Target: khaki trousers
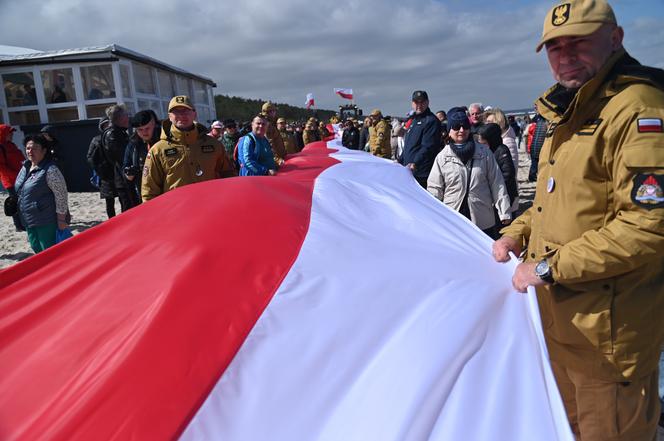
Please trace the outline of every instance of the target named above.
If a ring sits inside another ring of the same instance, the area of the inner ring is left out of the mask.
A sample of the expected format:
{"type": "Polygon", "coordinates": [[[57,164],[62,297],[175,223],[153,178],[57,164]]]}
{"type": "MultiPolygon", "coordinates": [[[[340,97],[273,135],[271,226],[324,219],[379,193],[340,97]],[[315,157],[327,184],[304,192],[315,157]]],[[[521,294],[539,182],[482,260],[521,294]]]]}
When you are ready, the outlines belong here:
{"type": "Polygon", "coordinates": [[[658,420],[660,415],[660,403],[658,395],[658,371],[634,381],[622,383],[605,382],[574,371],[552,361],[552,367],[566,410],[569,421],[577,441],[656,441],[658,420]]]}

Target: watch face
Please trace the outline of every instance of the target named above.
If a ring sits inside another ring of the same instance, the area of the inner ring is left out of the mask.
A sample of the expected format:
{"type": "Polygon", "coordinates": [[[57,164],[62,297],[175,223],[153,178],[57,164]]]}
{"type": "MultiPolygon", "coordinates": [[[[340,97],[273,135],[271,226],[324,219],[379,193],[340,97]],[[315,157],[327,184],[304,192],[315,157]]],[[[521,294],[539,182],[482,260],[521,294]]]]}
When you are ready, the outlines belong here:
{"type": "Polygon", "coordinates": [[[547,261],[543,260],[538,263],[535,268],[535,272],[537,276],[546,276],[549,271],[549,266],[547,261]]]}

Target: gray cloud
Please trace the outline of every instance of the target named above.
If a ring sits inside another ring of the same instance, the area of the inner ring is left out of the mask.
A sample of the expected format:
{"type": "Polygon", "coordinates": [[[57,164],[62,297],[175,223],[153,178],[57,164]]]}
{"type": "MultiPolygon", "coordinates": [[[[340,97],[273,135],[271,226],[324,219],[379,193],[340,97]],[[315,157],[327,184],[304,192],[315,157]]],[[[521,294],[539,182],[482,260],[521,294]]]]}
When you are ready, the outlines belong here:
{"type": "MultiPolygon", "coordinates": [[[[303,0],[274,1],[248,0],[243,2],[191,0],[187,2],[166,2],[159,0],[101,2],[78,0],[26,0],[5,5],[0,21],[7,44],[46,50],[116,43],[174,65],[212,78],[219,84],[216,93],[267,99],[303,106],[306,92],[314,93],[319,108],[334,108],[343,101],[332,94],[332,87],[353,87],[357,103],[367,111],[377,106],[389,114],[403,114],[408,110],[410,93],[417,88],[429,91],[432,108],[437,109],[479,101],[509,109],[527,107],[552,81],[544,55],[533,52],[541,30],[541,18],[551,3],[547,1],[532,2],[527,9],[509,1],[510,8],[469,8],[457,2],[442,2],[430,0],[384,1],[342,0],[317,4],[303,0]],[[31,16],[38,26],[31,27],[17,17],[31,16]]],[[[663,67],[661,49],[664,45],[664,30],[661,26],[661,17],[649,17],[644,13],[625,24],[627,49],[644,63],[663,67]]]]}

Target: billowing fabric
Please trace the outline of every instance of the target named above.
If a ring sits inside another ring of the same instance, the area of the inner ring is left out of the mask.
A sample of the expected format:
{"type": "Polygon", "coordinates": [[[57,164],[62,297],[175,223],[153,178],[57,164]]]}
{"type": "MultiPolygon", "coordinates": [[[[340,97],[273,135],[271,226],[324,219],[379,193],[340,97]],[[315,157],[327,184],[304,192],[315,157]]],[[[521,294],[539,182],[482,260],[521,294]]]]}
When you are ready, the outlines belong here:
{"type": "Polygon", "coordinates": [[[176,189],[0,272],[0,438],[63,440],[117,439],[276,440],[451,440],[572,441],[548,362],[534,296],[514,293],[510,281],[514,264],[497,264],[491,256],[491,241],[471,223],[424,192],[404,167],[361,153],[317,142],[289,158],[276,176],[213,180],[176,189]],[[402,262],[398,271],[384,272],[396,261],[402,262]],[[213,231],[234,231],[233,235],[219,235],[213,231]]]}
{"type": "Polygon", "coordinates": [[[664,337],[664,198],[657,204],[657,176],[664,176],[664,133],[640,131],[639,120],[664,119],[664,70],[644,68],[622,50],[614,55],[594,78],[581,87],[570,103],[561,103],[553,98],[561,91],[555,85],[536,102],[538,110],[551,124],[540,156],[536,195],[533,206],[502,232],[528,245],[527,261],[534,262],[547,257],[557,284],[538,289],[542,318],[552,359],[578,371],[593,373],[593,377],[612,382],[620,382],[643,377],[656,370],[664,337]],[[651,177],[653,198],[642,204],[636,199],[647,177],[651,177]]]}

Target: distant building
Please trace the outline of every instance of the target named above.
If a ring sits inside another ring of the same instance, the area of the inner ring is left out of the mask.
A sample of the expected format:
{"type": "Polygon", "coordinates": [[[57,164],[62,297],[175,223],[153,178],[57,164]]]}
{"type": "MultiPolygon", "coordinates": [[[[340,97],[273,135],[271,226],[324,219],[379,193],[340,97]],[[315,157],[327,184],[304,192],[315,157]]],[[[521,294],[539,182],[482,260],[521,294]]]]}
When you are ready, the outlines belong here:
{"type": "Polygon", "coordinates": [[[18,126],[52,123],[98,118],[102,116],[105,108],[114,103],[125,104],[130,114],[142,109],[152,109],[162,118],[166,117],[167,105],[172,96],[182,94],[189,95],[196,105],[199,121],[207,125],[216,118],[212,88],[217,86],[211,79],[197,75],[117,45],[113,45],[42,52],[28,49],[5,46],[0,46],[0,74],[4,90],[0,98],[0,122],[18,126]]]}
{"type": "Polygon", "coordinates": [[[94,191],[89,180],[91,172],[86,161],[86,154],[90,141],[98,132],[98,118],[105,116],[103,111],[112,104],[124,104],[131,115],[139,110],[153,109],[160,118],[166,118],[168,101],[175,95],[188,95],[195,103],[199,122],[208,125],[216,118],[212,88],[217,86],[211,79],[197,75],[117,45],[42,52],[29,49],[0,45],[0,72],[4,93],[0,93],[0,123],[10,124],[18,131],[14,139],[20,146],[25,134],[37,132],[48,123],[60,142],[59,166],[65,177],[69,191],[94,191]]]}

